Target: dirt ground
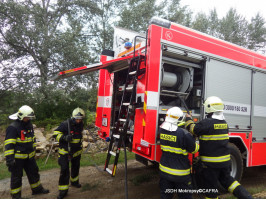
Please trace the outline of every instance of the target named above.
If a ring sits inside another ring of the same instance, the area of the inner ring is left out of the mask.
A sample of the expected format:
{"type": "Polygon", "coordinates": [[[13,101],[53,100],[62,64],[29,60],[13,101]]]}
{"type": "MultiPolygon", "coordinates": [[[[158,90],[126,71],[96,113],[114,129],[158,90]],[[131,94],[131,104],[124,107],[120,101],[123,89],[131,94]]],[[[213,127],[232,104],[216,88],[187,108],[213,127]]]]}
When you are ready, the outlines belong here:
{"type": "MultiPolygon", "coordinates": [[[[113,178],[106,172],[99,171],[94,167],[82,167],[80,173],[80,183],[82,184],[82,188],[77,189],[70,186],[68,194],[66,198],[73,199],[125,199],[125,191],[124,168],[123,164],[118,164],[117,175],[113,178]]],[[[160,198],[159,189],[159,173],[158,168],[152,166],[146,166],[134,160],[130,160],[128,163],[128,198],[139,199],[156,199],[160,198]]],[[[22,198],[47,199],[55,199],[58,194],[58,188],[59,168],[54,170],[43,171],[40,173],[41,177],[41,181],[44,187],[49,189],[51,193],[44,195],[38,195],[32,196],[30,188],[26,177],[23,177],[22,198]]],[[[260,191],[253,196],[256,198],[266,198],[266,166],[262,166],[260,167],[255,167],[246,169],[242,181],[241,180],[242,185],[248,189],[260,188],[260,191]]],[[[9,190],[10,180],[8,179],[0,180],[0,198],[5,199],[10,198],[9,190]]],[[[221,198],[227,198],[224,194],[221,198]]],[[[104,168],[100,165],[100,169],[104,168]]]]}
{"type": "MultiPolygon", "coordinates": [[[[121,199],[125,198],[124,164],[118,164],[117,173],[115,177],[111,177],[111,175],[106,172],[99,171],[96,167],[82,167],[80,170],[80,183],[82,184],[82,188],[75,188],[70,186],[68,194],[66,198],[73,199],[121,199]]],[[[134,160],[130,160],[128,163],[128,198],[159,198],[159,182],[158,169],[151,166],[146,166],[134,160]],[[149,182],[143,182],[140,180],[141,183],[135,186],[133,182],[138,180],[138,178],[143,176],[145,180],[149,182]],[[148,179],[144,177],[149,177],[148,179]]],[[[45,171],[40,172],[41,178],[41,182],[44,187],[50,190],[50,193],[45,195],[31,195],[31,190],[26,177],[23,177],[22,196],[23,198],[50,199],[55,199],[58,194],[58,181],[59,177],[60,169],[56,169],[45,171]]],[[[5,199],[10,197],[9,191],[10,179],[5,179],[0,181],[0,198],[5,199]]],[[[103,166],[99,166],[100,169],[103,169],[103,166]]]]}

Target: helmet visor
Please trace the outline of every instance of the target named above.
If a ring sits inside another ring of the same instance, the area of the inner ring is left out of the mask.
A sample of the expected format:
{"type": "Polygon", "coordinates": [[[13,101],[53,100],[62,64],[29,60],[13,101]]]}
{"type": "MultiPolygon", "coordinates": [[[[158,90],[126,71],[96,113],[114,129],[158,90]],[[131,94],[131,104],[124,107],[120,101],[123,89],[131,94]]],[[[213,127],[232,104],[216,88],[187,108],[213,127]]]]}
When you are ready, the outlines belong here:
{"type": "Polygon", "coordinates": [[[35,119],[35,115],[34,112],[32,112],[24,116],[25,119],[25,117],[30,119],[31,120],[35,119]]]}
{"type": "Polygon", "coordinates": [[[83,119],[83,116],[74,116],[74,119],[83,119]]]}

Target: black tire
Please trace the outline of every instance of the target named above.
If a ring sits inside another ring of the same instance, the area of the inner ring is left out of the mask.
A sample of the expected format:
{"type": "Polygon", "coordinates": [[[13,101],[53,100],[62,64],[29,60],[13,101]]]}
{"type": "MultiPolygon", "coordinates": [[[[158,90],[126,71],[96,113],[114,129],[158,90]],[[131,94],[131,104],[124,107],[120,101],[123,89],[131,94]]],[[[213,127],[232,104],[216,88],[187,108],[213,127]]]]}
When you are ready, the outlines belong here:
{"type": "Polygon", "coordinates": [[[231,158],[231,176],[238,181],[240,181],[242,177],[243,171],[243,163],[242,156],[240,151],[236,145],[232,143],[229,143],[228,146],[230,150],[231,158]]]}
{"type": "MultiPolygon", "coordinates": [[[[242,177],[243,171],[243,162],[240,150],[238,148],[235,144],[229,142],[228,147],[230,149],[231,161],[231,176],[238,181],[240,181],[242,177]]],[[[228,192],[220,183],[218,189],[220,193],[226,193],[228,192]]]]}

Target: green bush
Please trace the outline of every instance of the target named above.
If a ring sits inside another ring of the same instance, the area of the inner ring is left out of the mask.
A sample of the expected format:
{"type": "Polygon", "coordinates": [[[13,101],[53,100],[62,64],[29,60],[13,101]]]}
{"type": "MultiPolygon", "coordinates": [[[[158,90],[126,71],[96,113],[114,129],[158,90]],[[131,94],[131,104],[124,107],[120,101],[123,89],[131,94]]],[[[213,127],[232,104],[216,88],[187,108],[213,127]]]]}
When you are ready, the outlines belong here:
{"type": "Polygon", "coordinates": [[[45,130],[49,131],[52,128],[56,126],[59,126],[62,121],[65,121],[61,119],[56,119],[46,118],[48,119],[40,120],[34,120],[33,123],[38,127],[45,127],[45,130]]]}
{"type": "MultiPolygon", "coordinates": [[[[45,131],[50,131],[51,129],[60,125],[60,123],[68,119],[69,118],[61,119],[56,119],[46,118],[48,119],[40,120],[34,120],[33,123],[38,127],[44,127],[45,129],[45,131]]],[[[84,126],[86,129],[87,125],[94,125],[95,123],[96,113],[94,112],[90,112],[88,111],[87,110],[85,119],[83,120],[84,122],[84,126]]]]}
{"type": "Polygon", "coordinates": [[[95,112],[89,112],[89,110],[86,114],[86,121],[84,121],[84,124],[90,126],[94,125],[95,124],[96,114],[95,112]]]}
{"type": "Polygon", "coordinates": [[[8,117],[10,116],[7,114],[2,114],[4,113],[1,114],[0,112],[0,125],[2,126],[6,126],[6,124],[8,124],[10,120],[9,119],[8,117]]]}

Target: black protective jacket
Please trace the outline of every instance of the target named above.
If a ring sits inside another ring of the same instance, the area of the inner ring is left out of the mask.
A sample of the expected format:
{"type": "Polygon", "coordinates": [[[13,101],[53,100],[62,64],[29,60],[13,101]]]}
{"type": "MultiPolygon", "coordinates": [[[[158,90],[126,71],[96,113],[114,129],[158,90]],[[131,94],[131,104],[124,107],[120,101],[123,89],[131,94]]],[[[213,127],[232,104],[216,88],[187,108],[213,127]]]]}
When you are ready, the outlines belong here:
{"type": "Polygon", "coordinates": [[[195,141],[195,140],[190,133],[183,129],[179,128],[175,131],[168,131],[161,128],[159,131],[160,135],[160,141],[162,153],[162,158],[161,156],[160,164],[161,176],[166,179],[171,181],[178,182],[186,182],[190,181],[190,172],[191,168],[190,163],[188,157],[188,153],[195,153],[199,150],[199,145],[195,141]]]}
{"type": "Polygon", "coordinates": [[[218,168],[226,167],[230,165],[230,151],[228,147],[229,136],[228,133],[228,125],[225,120],[220,120],[211,118],[207,118],[203,120],[196,124],[189,118],[187,118],[186,127],[189,131],[199,137],[200,145],[200,150],[199,150],[201,161],[208,166],[218,168]]]}
{"type": "Polygon", "coordinates": [[[16,120],[10,124],[6,130],[5,145],[5,152],[4,154],[6,158],[7,162],[16,159],[22,159],[33,158],[35,155],[36,142],[36,138],[34,134],[33,127],[30,121],[26,123],[22,121],[18,120],[16,120]]]}
{"type": "Polygon", "coordinates": [[[70,152],[71,156],[75,157],[82,154],[82,138],[83,124],[82,122],[78,124],[74,121],[76,120],[72,118],[67,120],[61,123],[59,127],[55,130],[53,135],[59,143],[59,154],[64,155],[68,154],[68,145],[70,145],[70,152]],[[68,135],[68,120],[69,120],[70,130],[70,134],[72,135],[73,139],[69,143],[64,140],[63,137],[63,136],[68,135]]]}

